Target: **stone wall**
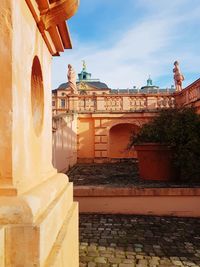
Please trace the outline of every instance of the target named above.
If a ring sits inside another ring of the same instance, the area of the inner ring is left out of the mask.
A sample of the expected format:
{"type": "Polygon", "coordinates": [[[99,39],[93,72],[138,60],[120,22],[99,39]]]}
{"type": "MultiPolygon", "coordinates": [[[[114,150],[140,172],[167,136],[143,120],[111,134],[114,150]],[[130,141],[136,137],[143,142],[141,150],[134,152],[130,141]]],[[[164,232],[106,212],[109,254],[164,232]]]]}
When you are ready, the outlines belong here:
{"type": "Polygon", "coordinates": [[[155,113],[144,113],[120,114],[121,113],[115,114],[110,113],[98,114],[78,114],[78,162],[106,162],[114,160],[130,158],[137,157],[136,152],[127,150],[130,135],[132,131],[137,131],[141,125],[152,119],[155,115],[155,113]],[[120,136],[116,136],[118,133],[120,136]]]}
{"type": "MultiPolygon", "coordinates": [[[[43,4],[49,4],[49,1],[28,1],[2,0],[0,11],[0,32],[1,36],[0,55],[0,63],[2,67],[0,89],[1,97],[0,102],[1,106],[0,113],[0,266],[13,267],[17,266],[38,267],[78,267],[78,205],[73,200],[73,188],[66,175],[58,174],[52,163],[52,126],[51,103],[51,61],[52,55],[48,48],[41,31],[37,26],[41,20],[39,7],[43,4]]],[[[51,15],[51,23],[54,16],[50,5],[48,11],[51,15]]],[[[64,12],[62,8],[58,9],[64,12]]]]}
{"type": "Polygon", "coordinates": [[[61,172],[65,172],[71,167],[76,164],[77,160],[77,115],[75,114],[61,114],[63,115],[54,116],[53,119],[53,166],[61,172]]]}
{"type": "Polygon", "coordinates": [[[61,113],[65,111],[76,111],[79,113],[94,113],[99,112],[103,113],[114,112],[119,112],[123,113],[143,111],[153,111],[164,108],[169,108],[175,106],[175,99],[173,94],[167,93],[157,92],[159,93],[149,94],[140,93],[134,94],[118,94],[114,95],[110,94],[100,95],[70,95],[60,96],[60,95],[52,97],[53,109],[53,114],[57,114],[61,113]],[[62,106],[62,102],[65,104],[62,106]]]}
{"type": "Polygon", "coordinates": [[[198,114],[199,113],[200,115],[200,79],[197,80],[188,86],[180,92],[176,93],[175,100],[176,98],[176,105],[179,107],[190,107],[192,106],[196,108],[198,114]]]}

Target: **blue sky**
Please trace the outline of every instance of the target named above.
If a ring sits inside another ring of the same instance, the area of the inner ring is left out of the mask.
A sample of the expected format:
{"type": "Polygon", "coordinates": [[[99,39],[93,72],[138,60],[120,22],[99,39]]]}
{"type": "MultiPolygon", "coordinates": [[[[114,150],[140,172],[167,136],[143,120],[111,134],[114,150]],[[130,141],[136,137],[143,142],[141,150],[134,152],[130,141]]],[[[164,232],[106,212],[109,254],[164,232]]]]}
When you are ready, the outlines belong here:
{"type": "Polygon", "coordinates": [[[162,88],[170,87],[173,83],[173,62],[177,59],[180,63],[181,71],[185,77],[184,86],[186,86],[196,79],[200,78],[200,0],[175,0],[171,1],[163,0],[80,0],[80,6],[78,11],[75,16],[68,21],[69,28],[73,45],[73,50],[67,50],[58,57],[53,57],[52,76],[52,89],[56,88],[62,83],[67,81],[67,66],[70,62],[77,73],[81,71],[82,67],[82,60],[86,61],[88,72],[92,72],[92,78],[98,78],[103,82],[107,83],[110,88],[131,88],[134,86],[140,87],[145,84],[150,73],[154,83],[162,88]]]}

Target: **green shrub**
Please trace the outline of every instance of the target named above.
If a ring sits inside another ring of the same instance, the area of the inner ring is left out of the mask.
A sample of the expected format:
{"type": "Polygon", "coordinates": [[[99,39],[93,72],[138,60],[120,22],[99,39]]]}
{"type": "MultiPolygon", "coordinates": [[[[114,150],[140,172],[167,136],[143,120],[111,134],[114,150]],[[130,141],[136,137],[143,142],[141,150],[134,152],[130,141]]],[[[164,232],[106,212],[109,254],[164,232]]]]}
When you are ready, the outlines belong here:
{"type": "Polygon", "coordinates": [[[183,108],[181,109],[171,109],[161,110],[158,115],[153,120],[146,124],[142,127],[138,134],[133,133],[130,140],[129,147],[135,146],[133,144],[148,143],[146,142],[166,144],[172,148],[173,154],[173,163],[177,171],[177,177],[182,181],[189,181],[193,182],[200,181],[200,115],[196,114],[194,108],[183,108]]]}

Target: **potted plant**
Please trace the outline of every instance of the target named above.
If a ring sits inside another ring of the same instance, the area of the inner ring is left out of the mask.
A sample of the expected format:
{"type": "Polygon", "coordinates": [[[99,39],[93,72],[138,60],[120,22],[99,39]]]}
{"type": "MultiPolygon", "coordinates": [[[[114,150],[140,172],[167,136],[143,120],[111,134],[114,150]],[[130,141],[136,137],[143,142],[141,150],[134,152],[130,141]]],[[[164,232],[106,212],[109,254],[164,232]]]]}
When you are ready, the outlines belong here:
{"type": "Polygon", "coordinates": [[[130,141],[129,147],[134,147],[138,154],[140,178],[154,180],[165,180],[178,179],[181,181],[196,181],[200,180],[200,115],[196,114],[194,108],[182,108],[180,109],[171,109],[161,110],[153,120],[143,126],[137,134],[132,134],[130,141]]]}

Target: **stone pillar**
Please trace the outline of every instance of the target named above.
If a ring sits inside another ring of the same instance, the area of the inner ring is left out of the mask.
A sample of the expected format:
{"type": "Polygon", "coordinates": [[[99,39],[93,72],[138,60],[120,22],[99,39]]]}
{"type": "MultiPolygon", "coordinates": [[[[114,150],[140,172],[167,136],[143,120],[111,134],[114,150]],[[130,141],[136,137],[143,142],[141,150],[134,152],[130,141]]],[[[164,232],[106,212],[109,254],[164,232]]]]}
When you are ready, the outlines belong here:
{"type": "Polygon", "coordinates": [[[147,98],[147,109],[150,110],[155,110],[157,107],[157,101],[158,97],[152,96],[153,97],[149,96],[147,98]]]}
{"type": "Polygon", "coordinates": [[[100,96],[97,96],[97,111],[105,111],[106,110],[105,107],[105,102],[104,97],[100,96]]]}
{"type": "Polygon", "coordinates": [[[52,165],[52,136],[51,113],[51,86],[50,82],[51,68],[51,54],[38,28],[26,2],[29,1],[2,0],[0,4],[0,33],[1,37],[0,52],[1,77],[0,90],[0,193],[0,267],[14,267],[18,266],[31,267],[55,266],[64,267],[78,267],[78,204],[73,202],[73,191],[72,184],[68,182],[68,177],[63,174],[58,174],[52,165]]]}
{"type": "Polygon", "coordinates": [[[130,100],[129,96],[124,96],[122,97],[123,105],[123,111],[129,111],[130,109],[130,100]]]}
{"type": "Polygon", "coordinates": [[[78,107],[79,101],[78,103],[79,99],[77,95],[72,95],[74,96],[69,96],[69,111],[77,112],[79,109],[79,105],[78,107]]]}

